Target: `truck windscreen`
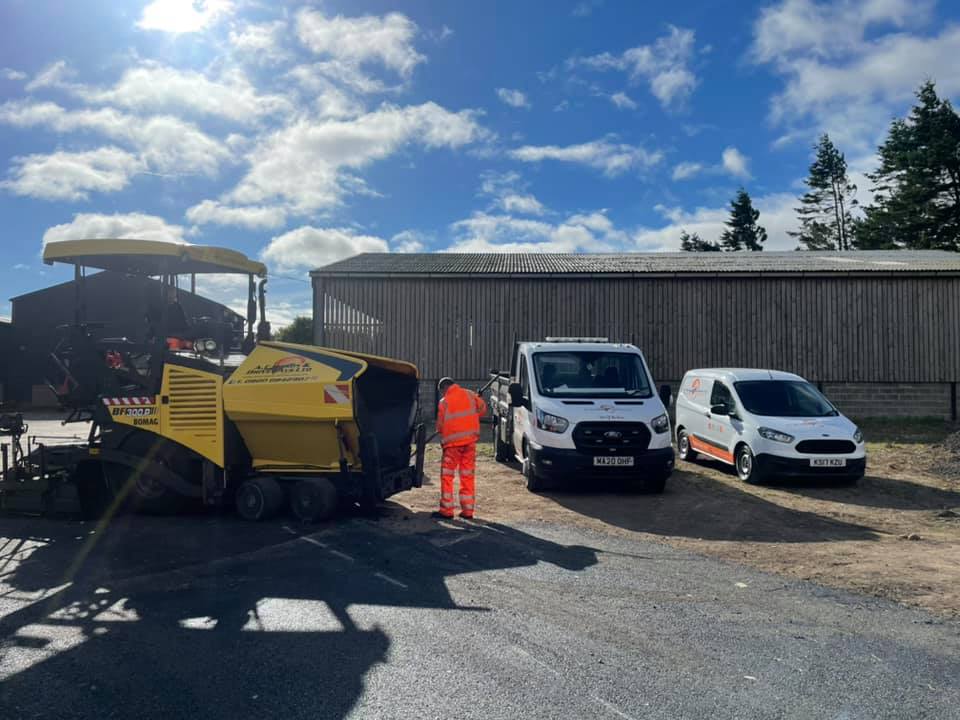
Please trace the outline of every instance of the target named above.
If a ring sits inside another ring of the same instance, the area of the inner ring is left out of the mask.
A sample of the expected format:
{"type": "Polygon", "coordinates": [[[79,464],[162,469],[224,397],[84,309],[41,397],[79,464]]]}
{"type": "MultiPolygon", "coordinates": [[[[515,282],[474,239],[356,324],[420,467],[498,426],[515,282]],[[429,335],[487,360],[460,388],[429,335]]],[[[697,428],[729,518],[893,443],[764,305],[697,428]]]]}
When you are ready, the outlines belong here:
{"type": "Polygon", "coordinates": [[[534,372],[539,392],[543,395],[553,397],[634,397],[647,398],[652,396],[652,390],[644,367],[638,355],[633,353],[585,351],[558,351],[554,352],[538,352],[533,355],[534,372]]]}

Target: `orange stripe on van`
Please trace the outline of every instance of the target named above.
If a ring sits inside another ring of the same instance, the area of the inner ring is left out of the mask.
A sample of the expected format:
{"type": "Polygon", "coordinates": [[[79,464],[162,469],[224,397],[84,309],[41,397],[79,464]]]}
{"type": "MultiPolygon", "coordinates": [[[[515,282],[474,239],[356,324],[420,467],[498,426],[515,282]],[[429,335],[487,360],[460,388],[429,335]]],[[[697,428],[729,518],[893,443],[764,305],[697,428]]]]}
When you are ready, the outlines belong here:
{"type": "Polygon", "coordinates": [[[688,437],[691,448],[698,452],[705,454],[733,465],[734,461],[733,453],[709,444],[692,435],[688,437]]]}

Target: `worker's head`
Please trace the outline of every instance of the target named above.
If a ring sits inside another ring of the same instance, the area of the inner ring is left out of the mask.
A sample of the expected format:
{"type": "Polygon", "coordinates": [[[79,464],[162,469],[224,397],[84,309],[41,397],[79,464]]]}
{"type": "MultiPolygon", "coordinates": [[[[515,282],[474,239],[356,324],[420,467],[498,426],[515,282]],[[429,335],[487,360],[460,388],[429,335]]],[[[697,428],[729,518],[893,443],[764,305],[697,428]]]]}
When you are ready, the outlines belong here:
{"type": "Polygon", "coordinates": [[[438,383],[437,388],[439,393],[442,398],[449,388],[454,385],[454,381],[448,377],[443,377],[438,383]]]}

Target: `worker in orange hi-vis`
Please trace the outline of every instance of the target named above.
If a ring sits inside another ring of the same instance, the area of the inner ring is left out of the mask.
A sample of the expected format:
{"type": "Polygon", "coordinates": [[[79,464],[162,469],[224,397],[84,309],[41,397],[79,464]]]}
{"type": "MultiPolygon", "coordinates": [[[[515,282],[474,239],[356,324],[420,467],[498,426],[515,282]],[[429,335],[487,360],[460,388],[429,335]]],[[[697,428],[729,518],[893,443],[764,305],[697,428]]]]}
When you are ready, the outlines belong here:
{"type": "Polygon", "coordinates": [[[480,417],[487,412],[486,402],[479,395],[458,385],[449,378],[442,378],[438,385],[440,396],[437,418],[437,431],[441,439],[442,449],[441,490],[439,515],[446,518],[454,517],[454,478],[458,470],[460,479],[459,498],[461,517],[468,519],[474,517],[475,503],[475,469],[476,445],[480,436],[480,417]]]}

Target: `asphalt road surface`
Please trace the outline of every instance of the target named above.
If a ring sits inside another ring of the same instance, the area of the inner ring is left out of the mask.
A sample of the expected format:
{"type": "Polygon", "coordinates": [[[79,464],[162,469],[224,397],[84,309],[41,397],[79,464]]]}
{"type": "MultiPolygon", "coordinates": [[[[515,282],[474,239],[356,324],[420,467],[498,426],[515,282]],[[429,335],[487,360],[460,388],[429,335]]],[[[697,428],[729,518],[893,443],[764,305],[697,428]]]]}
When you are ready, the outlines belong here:
{"type": "Polygon", "coordinates": [[[666,547],[567,527],[434,521],[396,509],[381,520],[347,518],[323,527],[304,528],[283,520],[255,526],[228,517],[122,518],[103,531],[80,521],[0,516],[0,714],[4,719],[27,718],[453,718],[960,718],[960,625],[882,601],[776,577],[666,547]]]}

